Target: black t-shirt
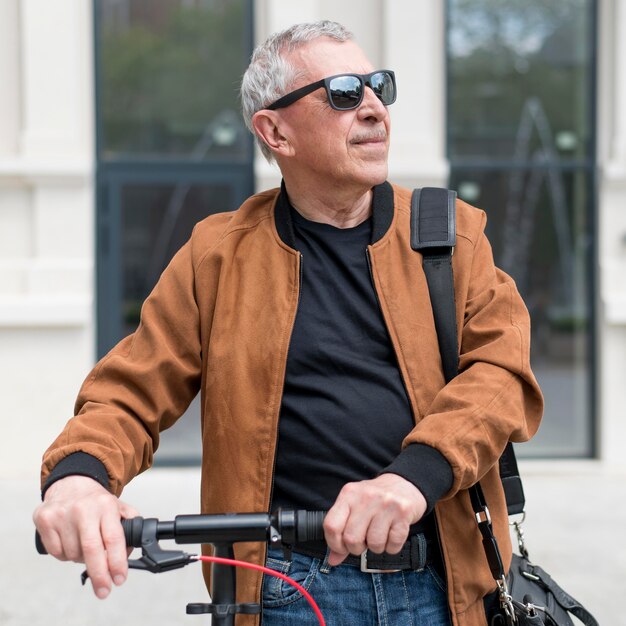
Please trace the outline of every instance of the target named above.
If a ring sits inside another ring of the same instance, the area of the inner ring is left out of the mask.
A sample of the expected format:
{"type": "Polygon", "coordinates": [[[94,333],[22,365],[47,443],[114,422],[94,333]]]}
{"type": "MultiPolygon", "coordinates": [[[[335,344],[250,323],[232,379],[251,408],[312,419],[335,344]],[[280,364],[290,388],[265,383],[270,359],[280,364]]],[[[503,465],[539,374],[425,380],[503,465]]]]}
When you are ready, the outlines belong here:
{"type": "Polygon", "coordinates": [[[281,412],[272,507],[287,506],[310,509],[326,509],[331,506],[343,485],[348,482],[374,478],[399,455],[403,439],[414,426],[414,419],[373,285],[367,257],[367,248],[371,238],[371,219],[355,227],[343,229],[307,220],[292,209],[296,245],[302,255],[302,280],[300,301],[290,343],[281,412]]]}

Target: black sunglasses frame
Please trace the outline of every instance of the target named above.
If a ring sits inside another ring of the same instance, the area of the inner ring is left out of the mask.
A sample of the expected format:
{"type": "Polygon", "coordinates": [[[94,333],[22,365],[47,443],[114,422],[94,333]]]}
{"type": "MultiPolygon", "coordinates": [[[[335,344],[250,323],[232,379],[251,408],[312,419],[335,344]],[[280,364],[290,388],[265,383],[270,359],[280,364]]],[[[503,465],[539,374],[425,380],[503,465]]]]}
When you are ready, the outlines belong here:
{"type": "MultiPolygon", "coordinates": [[[[366,86],[372,88],[371,81],[372,77],[378,74],[388,74],[391,78],[393,89],[393,97],[391,102],[383,103],[387,107],[395,102],[397,95],[397,89],[394,71],[383,69],[367,74],[345,73],[331,76],[302,87],[287,94],[264,108],[271,110],[287,107],[298,100],[322,87],[325,88],[327,97],[329,104],[334,110],[345,111],[356,109],[362,103],[366,86]],[[359,79],[361,86],[361,91],[360,98],[348,107],[339,107],[334,104],[330,87],[331,80],[341,77],[354,77],[359,79]]],[[[379,99],[383,100],[376,94],[379,99]]]]}

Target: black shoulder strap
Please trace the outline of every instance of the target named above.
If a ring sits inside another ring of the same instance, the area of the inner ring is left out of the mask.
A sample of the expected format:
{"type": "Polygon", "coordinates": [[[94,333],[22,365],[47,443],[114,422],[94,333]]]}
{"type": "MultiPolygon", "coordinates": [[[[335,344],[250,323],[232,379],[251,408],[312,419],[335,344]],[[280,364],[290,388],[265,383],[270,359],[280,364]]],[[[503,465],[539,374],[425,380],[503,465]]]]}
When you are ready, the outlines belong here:
{"type": "MultiPolygon", "coordinates": [[[[413,190],[411,205],[411,247],[423,255],[423,266],[428,285],[444,374],[447,383],[458,374],[459,352],[455,308],[454,282],[452,267],[452,257],[456,240],[456,192],[441,188],[423,188],[413,190]]],[[[500,474],[506,498],[509,516],[522,513],[525,506],[525,499],[521,480],[513,447],[509,441],[500,460],[500,474]]]]}
{"type": "Polygon", "coordinates": [[[455,209],[456,193],[445,189],[435,188],[414,189],[411,204],[411,247],[423,254],[423,265],[428,285],[444,374],[447,382],[455,377],[458,371],[458,356],[459,352],[456,323],[454,286],[452,268],[452,256],[456,240],[456,213],[455,209]]]}
{"type": "Polygon", "coordinates": [[[525,496],[514,449],[512,443],[509,441],[499,460],[499,464],[500,476],[506,498],[508,514],[511,516],[523,513],[525,508],[525,496]]]}

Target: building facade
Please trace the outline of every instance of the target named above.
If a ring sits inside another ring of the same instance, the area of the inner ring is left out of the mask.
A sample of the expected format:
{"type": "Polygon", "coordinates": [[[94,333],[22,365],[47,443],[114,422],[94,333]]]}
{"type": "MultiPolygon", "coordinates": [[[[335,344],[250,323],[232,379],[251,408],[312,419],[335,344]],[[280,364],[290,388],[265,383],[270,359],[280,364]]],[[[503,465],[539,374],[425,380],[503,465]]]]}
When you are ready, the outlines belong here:
{"type": "MultiPolygon", "coordinates": [[[[331,18],[349,26],[375,66],[393,68],[399,80],[399,99],[393,106],[393,145],[390,157],[390,180],[406,186],[454,186],[462,196],[488,211],[496,254],[524,286],[536,329],[537,372],[547,391],[546,433],[527,456],[595,458],[612,465],[624,464],[623,373],[626,368],[626,65],[626,4],[623,0],[571,1],[580,18],[576,24],[538,8],[536,29],[521,37],[513,0],[503,18],[490,0],[413,2],[407,0],[205,1],[79,0],[51,3],[40,0],[4,0],[0,5],[0,331],[0,391],[8,436],[0,439],[0,477],[30,473],[37,467],[42,452],[70,416],[78,386],[103,351],[136,321],[138,304],[166,259],[185,238],[185,226],[209,212],[235,208],[250,191],[277,185],[279,172],[261,158],[233,115],[236,87],[231,88],[226,102],[214,100],[230,74],[213,73],[210,84],[191,75],[191,88],[177,82],[179,63],[203,73],[208,65],[236,75],[253,42],[296,22],[331,18]],[[494,17],[490,39],[512,54],[516,73],[526,86],[516,101],[507,64],[484,44],[486,17],[494,17]],[[219,14],[221,34],[226,33],[221,49],[186,48],[188,41],[214,27],[219,14]],[[149,72],[173,81],[161,89],[148,79],[145,93],[137,87],[149,72]],[[537,98],[532,82],[564,89],[537,98]],[[555,121],[551,108],[572,110],[571,119],[555,121]],[[161,94],[158,107],[146,102],[144,93],[161,94]],[[505,116],[508,109],[516,111],[513,123],[505,116]],[[578,103],[569,109],[568,92],[578,103]],[[171,123],[162,124],[163,110],[171,123]]],[[[164,458],[177,462],[195,458],[194,430],[177,438],[176,429],[164,439],[164,458]]],[[[526,20],[532,17],[532,3],[526,5],[526,20]]]]}

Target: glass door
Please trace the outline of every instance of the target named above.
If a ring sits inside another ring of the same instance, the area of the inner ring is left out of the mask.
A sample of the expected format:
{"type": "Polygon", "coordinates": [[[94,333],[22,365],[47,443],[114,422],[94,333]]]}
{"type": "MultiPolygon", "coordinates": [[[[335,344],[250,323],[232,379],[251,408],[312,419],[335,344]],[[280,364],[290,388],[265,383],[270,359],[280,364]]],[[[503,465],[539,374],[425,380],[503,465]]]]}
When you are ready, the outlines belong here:
{"type": "Polygon", "coordinates": [[[592,0],[447,0],[447,146],[451,169],[449,185],[465,200],[487,211],[488,231],[497,264],[514,278],[530,310],[533,327],[532,361],[546,398],[546,412],[538,437],[520,449],[521,455],[579,457],[594,455],[592,412],[594,402],[593,309],[594,295],[595,97],[596,5],[592,0]]]}

